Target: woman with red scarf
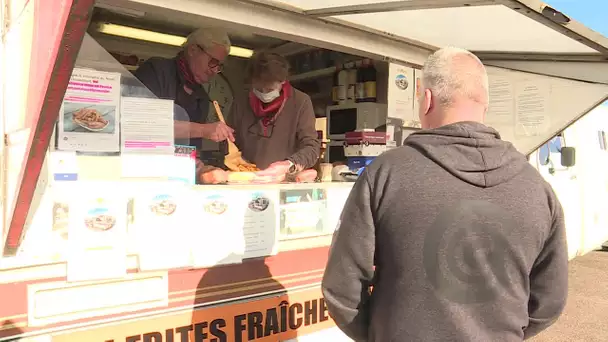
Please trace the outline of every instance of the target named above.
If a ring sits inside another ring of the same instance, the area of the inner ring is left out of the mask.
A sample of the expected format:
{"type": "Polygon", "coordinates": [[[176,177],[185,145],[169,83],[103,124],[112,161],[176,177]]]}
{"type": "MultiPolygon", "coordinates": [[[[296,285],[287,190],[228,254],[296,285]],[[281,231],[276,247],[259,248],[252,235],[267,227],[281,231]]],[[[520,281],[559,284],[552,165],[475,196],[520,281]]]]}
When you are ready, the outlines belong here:
{"type": "Polygon", "coordinates": [[[258,175],[271,176],[281,176],[287,174],[294,174],[315,165],[320,155],[320,143],[315,126],[315,117],[310,97],[304,93],[292,87],[287,80],[289,67],[286,59],[278,54],[262,52],[252,56],[248,72],[248,76],[251,83],[251,89],[246,100],[242,101],[235,101],[231,109],[231,114],[228,118],[228,125],[234,129],[235,143],[241,151],[244,159],[255,164],[262,170],[258,175]]]}

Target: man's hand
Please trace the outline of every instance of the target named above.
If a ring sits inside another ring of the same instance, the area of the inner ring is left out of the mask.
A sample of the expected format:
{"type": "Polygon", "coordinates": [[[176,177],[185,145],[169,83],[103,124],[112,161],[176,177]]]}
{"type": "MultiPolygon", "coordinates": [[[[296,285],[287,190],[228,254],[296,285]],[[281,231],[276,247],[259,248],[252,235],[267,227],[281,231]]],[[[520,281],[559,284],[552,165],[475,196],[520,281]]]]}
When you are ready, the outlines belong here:
{"type": "Polygon", "coordinates": [[[264,170],[257,172],[257,175],[262,176],[281,176],[285,175],[289,172],[292,165],[290,161],[284,160],[286,161],[281,161],[275,162],[269,165],[269,167],[264,170]]]}
{"type": "Polygon", "coordinates": [[[216,122],[214,123],[206,124],[202,124],[202,136],[207,139],[217,142],[220,142],[225,140],[229,140],[234,143],[234,130],[225,124],[221,122],[216,122]]]}

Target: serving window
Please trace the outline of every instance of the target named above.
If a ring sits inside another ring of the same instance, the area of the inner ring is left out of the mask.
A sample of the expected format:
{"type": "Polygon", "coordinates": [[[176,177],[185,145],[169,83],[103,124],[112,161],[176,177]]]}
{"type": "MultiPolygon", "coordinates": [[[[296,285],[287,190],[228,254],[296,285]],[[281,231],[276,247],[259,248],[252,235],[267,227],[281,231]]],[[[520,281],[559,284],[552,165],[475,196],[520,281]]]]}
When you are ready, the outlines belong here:
{"type": "MultiPolygon", "coordinates": [[[[364,102],[386,103],[388,64],[353,55],[247,33],[232,27],[227,29],[233,46],[221,73],[203,85],[210,99],[207,123],[219,120],[213,101],[217,101],[224,117],[229,117],[231,108],[238,99],[246,98],[250,89],[245,76],[249,56],[255,51],[274,51],[287,57],[291,66],[289,82],[311,97],[323,153],[315,168],[319,177],[311,182],[283,182],[279,184],[203,184],[200,165],[221,165],[226,152],[220,144],[205,139],[198,149],[185,137],[176,136],[174,122],[191,120],[186,111],[179,111],[172,99],[159,99],[132,73],[150,57],[173,58],[181,50],[178,45],[125,37],[132,26],[183,39],[194,27],[162,24],[155,18],[148,21],[134,20],[96,7],[88,32],[84,37],[58,117],[17,255],[2,258],[1,269],[8,269],[66,262],[67,281],[93,281],[126,277],[128,270],[152,271],[174,269],[205,268],[225,264],[241,263],[244,259],[263,258],[285,251],[328,246],[354,178],[331,182],[331,170],[325,169],[325,182],[321,181],[321,164],[347,165],[346,156],[332,161],[324,152],[328,142],[326,108],[332,105],[356,105],[357,80],[363,89],[373,89],[364,102]],[[373,63],[375,71],[355,79],[337,81],[341,69],[354,70],[369,67],[373,63]]],[[[367,129],[386,131],[383,125],[367,129]]]]}

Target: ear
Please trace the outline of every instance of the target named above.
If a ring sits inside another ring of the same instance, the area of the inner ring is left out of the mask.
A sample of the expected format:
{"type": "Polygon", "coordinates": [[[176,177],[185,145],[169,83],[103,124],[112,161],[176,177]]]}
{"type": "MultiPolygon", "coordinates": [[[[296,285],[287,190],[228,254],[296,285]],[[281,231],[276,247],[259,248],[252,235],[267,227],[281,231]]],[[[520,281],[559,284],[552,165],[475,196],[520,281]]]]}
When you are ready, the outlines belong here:
{"type": "Polygon", "coordinates": [[[425,89],[424,94],[423,100],[421,104],[423,111],[424,115],[426,115],[429,113],[433,106],[432,101],[432,94],[430,89],[425,89]]]}
{"type": "Polygon", "coordinates": [[[194,55],[195,47],[196,49],[195,45],[189,45],[186,50],[187,50],[187,54],[191,57],[194,55]]]}

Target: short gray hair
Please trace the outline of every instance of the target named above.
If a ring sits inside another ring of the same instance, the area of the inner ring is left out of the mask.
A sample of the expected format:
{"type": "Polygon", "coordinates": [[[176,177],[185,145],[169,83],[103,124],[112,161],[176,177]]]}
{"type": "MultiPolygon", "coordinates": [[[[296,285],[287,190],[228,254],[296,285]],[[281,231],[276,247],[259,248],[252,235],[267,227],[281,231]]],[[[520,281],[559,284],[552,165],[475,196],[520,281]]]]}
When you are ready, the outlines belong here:
{"type": "Polygon", "coordinates": [[[215,45],[219,45],[225,48],[228,55],[231,46],[231,42],[227,33],[223,30],[216,28],[199,28],[188,36],[186,41],[183,46],[185,48],[191,45],[199,45],[205,50],[210,49],[215,45]]]}
{"type": "Polygon", "coordinates": [[[484,66],[477,56],[466,50],[453,47],[447,47],[439,50],[432,54],[427,60],[422,71],[421,83],[422,89],[430,89],[432,93],[441,105],[446,106],[450,106],[453,102],[455,98],[465,98],[488,105],[489,99],[489,92],[488,77],[484,66]]]}

